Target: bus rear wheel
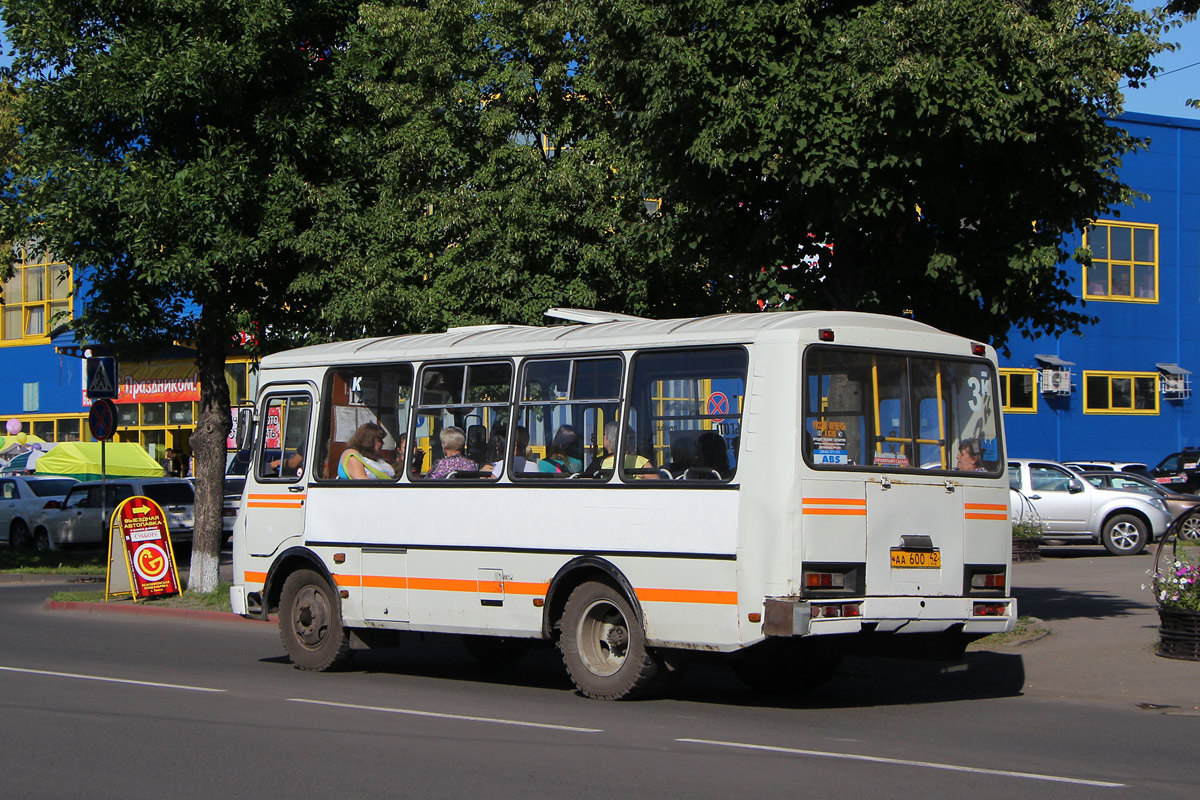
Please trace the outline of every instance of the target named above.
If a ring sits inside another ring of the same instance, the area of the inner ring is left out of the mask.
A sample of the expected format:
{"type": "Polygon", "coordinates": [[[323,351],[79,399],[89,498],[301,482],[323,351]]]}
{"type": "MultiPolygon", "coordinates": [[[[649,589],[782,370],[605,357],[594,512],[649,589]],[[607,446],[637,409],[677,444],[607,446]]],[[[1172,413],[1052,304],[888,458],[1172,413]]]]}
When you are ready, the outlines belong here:
{"type": "Polygon", "coordinates": [[[348,632],[343,626],[334,590],[322,576],[311,570],[297,570],[286,579],[281,593],[279,621],[281,639],[290,659],[298,669],[309,671],[324,671],[348,661],[352,654],[348,632]]]}
{"type": "Polygon", "coordinates": [[[569,597],[564,608],[559,645],[567,671],[581,695],[597,699],[631,699],[649,692],[657,683],[663,671],[661,659],[646,648],[644,626],[629,602],[620,591],[605,583],[587,582],[575,588],[569,597]]]}

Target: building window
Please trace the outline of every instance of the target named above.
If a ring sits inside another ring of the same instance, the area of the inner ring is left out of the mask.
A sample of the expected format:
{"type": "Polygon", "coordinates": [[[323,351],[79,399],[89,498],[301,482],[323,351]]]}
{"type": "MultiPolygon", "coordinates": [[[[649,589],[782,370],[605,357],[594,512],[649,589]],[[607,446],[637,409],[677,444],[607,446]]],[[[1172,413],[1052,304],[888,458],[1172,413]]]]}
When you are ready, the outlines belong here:
{"type": "Polygon", "coordinates": [[[1112,372],[1096,372],[1084,371],[1084,413],[1141,414],[1157,415],[1159,411],[1158,398],[1158,373],[1112,372]]]}
{"type": "Polygon", "coordinates": [[[1037,413],[1037,369],[1000,369],[999,373],[1002,404],[1002,410],[1007,413],[1037,413]]]}
{"type": "Polygon", "coordinates": [[[1085,232],[1084,244],[1092,250],[1092,264],[1085,268],[1085,299],[1139,302],[1157,302],[1158,252],[1158,225],[1101,221],[1090,225],[1085,232]]]}
{"type": "Polygon", "coordinates": [[[0,344],[23,344],[42,343],[48,341],[52,329],[63,322],[64,318],[58,315],[65,313],[65,319],[71,316],[72,275],[69,267],[47,255],[39,255],[22,245],[14,245],[14,274],[4,283],[3,302],[3,320],[0,332],[0,344]]]}

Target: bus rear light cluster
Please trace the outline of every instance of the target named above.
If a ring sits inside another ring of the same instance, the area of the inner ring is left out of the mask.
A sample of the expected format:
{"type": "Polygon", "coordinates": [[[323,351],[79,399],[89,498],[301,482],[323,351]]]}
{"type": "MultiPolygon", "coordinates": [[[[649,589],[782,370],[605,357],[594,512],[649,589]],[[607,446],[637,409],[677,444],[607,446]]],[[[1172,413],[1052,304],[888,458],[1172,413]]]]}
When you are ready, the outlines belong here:
{"type": "Polygon", "coordinates": [[[988,603],[978,602],[973,604],[972,615],[977,617],[982,616],[1005,616],[1007,612],[1007,603],[988,603]]]}
{"type": "Polygon", "coordinates": [[[970,583],[972,589],[987,589],[1004,590],[1006,587],[1006,577],[1003,572],[989,573],[980,572],[972,575],[970,583]]]}
{"type": "Polygon", "coordinates": [[[808,571],[804,572],[805,587],[809,589],[845,589],[845,574],[841,572],[823,572],[808,571]]]}
{"type": "Polygon", "coordinates": [[[861,603],[854,603],[830,604],[813,604],[811,607],[811,615],[813,619],[826,618],[861,617],[861,603]]]}

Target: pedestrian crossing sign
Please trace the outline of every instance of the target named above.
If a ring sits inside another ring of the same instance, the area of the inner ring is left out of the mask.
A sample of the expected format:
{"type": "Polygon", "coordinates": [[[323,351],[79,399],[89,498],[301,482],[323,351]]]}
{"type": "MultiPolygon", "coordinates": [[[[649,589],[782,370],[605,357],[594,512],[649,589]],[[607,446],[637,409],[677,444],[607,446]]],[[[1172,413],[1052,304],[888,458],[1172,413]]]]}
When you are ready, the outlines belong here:
{"type": "Polygon", "coordinates": [[[117,360],[113,357],[94,357],[86,359],[86,393],[89,400],[104,399],[116,399],[119,393],[117,378],[117,360]]]}

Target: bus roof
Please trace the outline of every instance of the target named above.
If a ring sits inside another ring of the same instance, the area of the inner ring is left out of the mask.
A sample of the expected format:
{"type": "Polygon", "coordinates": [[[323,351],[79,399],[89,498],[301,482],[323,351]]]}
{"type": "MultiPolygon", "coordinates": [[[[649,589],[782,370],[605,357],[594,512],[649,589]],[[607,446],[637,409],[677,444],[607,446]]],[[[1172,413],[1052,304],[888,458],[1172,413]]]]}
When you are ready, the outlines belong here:
{"type": "Polygon", "coordinates": [[[554,352],[580,352],[654,346],[677,346],[752,342],[768,335],[799,339],[815,339],[818,328],[858,328],[941,336],[951,336],[928,325],[905,318],[858,312],[834,311],[797,311],[787,312],[722,314],[704,317],[655,320],[619,316],[612,321],[543,327],[519,325],[486,325],[452,328],[443,333],[379,337],[308,346],[264,356],[261,365],[264,369],[346,363],[364,363],[451,357],[478,357],[554,352]]]}

